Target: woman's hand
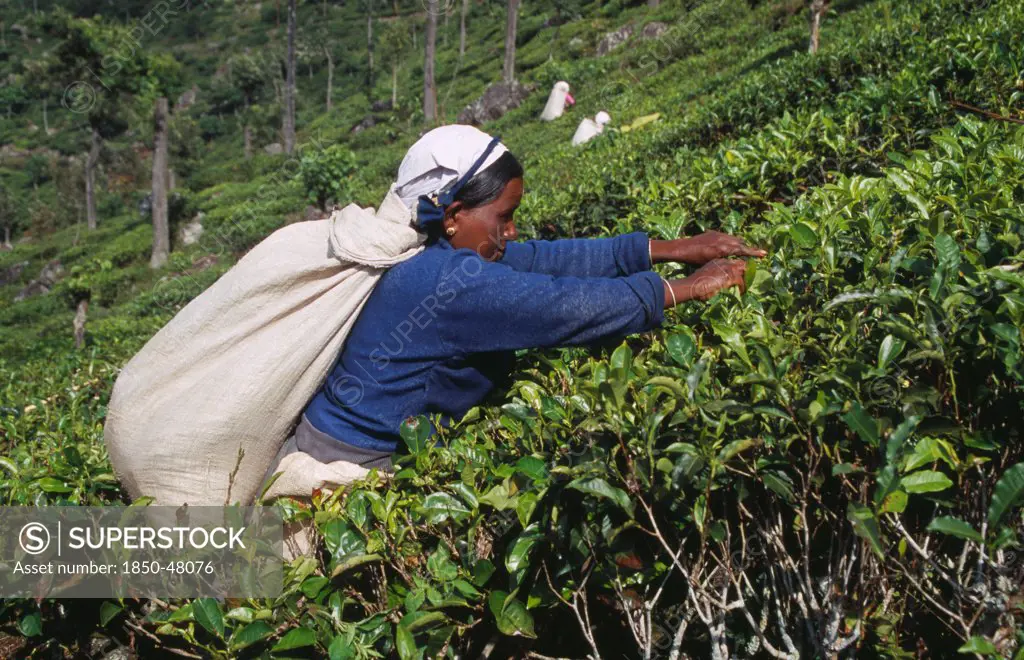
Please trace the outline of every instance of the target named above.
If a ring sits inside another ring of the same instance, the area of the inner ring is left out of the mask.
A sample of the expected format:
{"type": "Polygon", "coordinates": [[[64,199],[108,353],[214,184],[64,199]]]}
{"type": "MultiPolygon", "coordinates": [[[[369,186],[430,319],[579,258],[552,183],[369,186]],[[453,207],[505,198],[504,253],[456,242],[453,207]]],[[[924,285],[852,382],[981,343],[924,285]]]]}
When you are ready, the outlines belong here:
{"type": "Polygon", "coordinates": [[[748,245],[743,239],[717,231],[709,231],[696,236],[670,240],[651,240],[651,263],[670,262],[680,262],[695,265],[704,265],[714,260],[732,256],[751,257],[764,257],[767,253],[763,250],[748,245]]]}
{"type": "Polygon", "coordinates": [[[745,277],[747,262],[740,259],[715,259],[702,266],[689,276],[684,279],[692,291],[692,298],[706,301],[715,295],[718,291],[734,286],[739,287],[741,293],[745,291],[745,277]]]}
{"type": "Polygon", "coordinates": [[[741,294],[745,289],[745,275],[747,262],[739,259],[716,259],[705,264],[688,277],[667,282],[672,291],[666,291],[666,306],[671,306],[673,300],[680,302],[688,300],[708,300],[721,290],[734,286],[740,287],[741,294]]]}

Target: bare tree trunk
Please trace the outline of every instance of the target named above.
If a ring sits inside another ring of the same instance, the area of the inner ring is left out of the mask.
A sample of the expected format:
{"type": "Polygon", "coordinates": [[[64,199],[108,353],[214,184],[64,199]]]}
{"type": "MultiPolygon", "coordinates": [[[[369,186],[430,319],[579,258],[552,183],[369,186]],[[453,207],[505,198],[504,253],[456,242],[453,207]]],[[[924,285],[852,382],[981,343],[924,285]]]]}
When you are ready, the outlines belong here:
{"type": "Polygon", "coordinates": [[[44,96],[42,100],[42,110],[44,129],[44,133],[47,134],[49,133],[48,117],[48,99],[44,96]]]}
{"type": "Polygon", "coordinates": [[[11,227],[9,223],[4,226],[4,236],[3,249],[8,250],[12,250],[13,246],[11,243],[11,227]]]}
{"type": "Polygon", "coordinates": [[[73,330],[76,349],[79,349],[84,345],[85,331],[89,301],[88,299],[83,299],[78,302],[77,307],[76,314],[73,320],[73,330]]]}
{"type": "Polygon", "coordinates": [[[556,4],[555,15],[557,20],[555,30],[549,43],[549,48],[548,61],[553,61],[553,49],[558,40],[560,29],[563,22],[561,7],[556,4]]]}
{"type": "Polygon", "coordinates": [[[393,15],[397,17],[399,15],[399,11],[398,0],[392,0],[393,10],[393,15]]]}
{"type": "Polygon", "coordinates": [[[444,19],[443,36],[442,43],[444,48],[448,48],[449,28],[449,24],[450,12],[446,6],[444,13],[444,19]]]}
{"type": "Polygon", "coordinates": [[[367,37],[368,59],[367,88],[367,97],[372,99],[374,61],[373,54],[373,24],[372,20],[373,16],[373,0],[367,0],[367,37]]]}
{"type": "Polygon", "coordinates": [[[283,126],[284,151],[290,155],[294,150],[295,144],[295,108],[296,86],[296,62],[295,43],[297,22],[296,9],[296,0],[288,0],[288,37],[285,94],[285,104],[283,126]]]}
{"type": "Polygon", "coordinates": [[[648,7],[653,9],[659,7],[660,3],[660,0],[648,0],[648,7]]]}
{"type": "Polygon", "coordinates": [[[392,93],[391,97],[392,109],[393,110],[397,109],[397,74],[398,66],[397,61],[393,60],[392,65],[392,93]]]}
{"type": "Polygon", "coordinates": [[[276,14],[276,27],[279,28],[280,26],[280,0],[275,0],[276,14]]]}
{"type": "Polygon", "coordinates": [[[252,158],[252,133],[251,128],[247,123],[243,129],[244,151],[245,157],[247,160],[252,158]]]}
{"type": "Polygon", "coordinates": [[[438,0],[428,0],[425,42],[424,79],[424,96],[423,105],[424,117],[427,122],[434,123],[437,118],[437,107],[435,73],[435,59],[438,0]]]}
{"type": "Polygon", "coordinates": [[[466,21],[469,5],[469,0],[463,0],[462,3],[460,15],[460,40],[459,57],[461,58],[464,56],[466,47],[466,21]]]}
{"type": "Polygon", "coordinates": [[[814,55],[819,50],[820,44],[820,30],[822,21],[829,5],[829,0],[811,0],[810,5],[810,37],[809,52],[814,55]]]}
{"type": "Polygon", "coordinates": [[[159,268],[166,264],[170,249],[167,193],[168,171],[168,101],[166,97],[159,97],[156,102],[154,117],[154,147],[152,169],[152,204],[153,246],[150,265],[152,269],[159,268]]]}
{"type": "Polygon", "coordinates": [[[326,107],[328,112],[330,112],[332,108],[333,73],[334,66],[333,59],[330,49],[330,47],[325,45],[324,48],[325,53],[328,63],[328,75],[326,101],[326,107]]]}
{"type": "Polygon", "coordinates": [[[520,0],[508,0],[505,43],[505,55],[503,73],[503,78],[506,83],[510,83],[514,81],[515,75],[515,55],[518,11],[520,0]]]}
{"type": "Polygon", "coordinates": [[[92,127],[91,146],[86,162],[86,193],[87,225],[88,229],[92,230],[97,228],[97,218],[95,184],[95,172],[100,153],[101,143],[101,137],[98,128],[92,127]]]}

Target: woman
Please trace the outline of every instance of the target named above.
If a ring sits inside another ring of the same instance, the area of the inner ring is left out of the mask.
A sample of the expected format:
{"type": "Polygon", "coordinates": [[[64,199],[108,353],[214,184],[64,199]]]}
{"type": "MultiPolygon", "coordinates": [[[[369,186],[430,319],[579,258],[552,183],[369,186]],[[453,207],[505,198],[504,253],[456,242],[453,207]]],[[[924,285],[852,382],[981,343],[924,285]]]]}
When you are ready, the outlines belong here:
{"type": "Polygon", "coordinates": [[[650,330],[662,324],[665,308],[686,300],[706,299],[723,288],[743,285],[745,262],[724,257],[765,255],[737,238],[716,232],[675,240],[650,240],[642,231],[611,238],[519,242],[514,216],[523,195],[523,167],[498,141],[473,127],[454,125],[431,130],[410,149],[399,168],[396,190],[426,236],[424,251],[390,268],[377,284],[353,326],[333,370],[305,408],[300,423],[275,460],[299,449],[326,463],[340,460],[389,471],[403,419],[420,414],[439,413],[445,426],[460,418],[511,374],[516,349],[586,344],[597,340],[650,330]],[[666,260],[702,265],[692,276],[668,281],[650,270],[651,264],[666,260]]]}

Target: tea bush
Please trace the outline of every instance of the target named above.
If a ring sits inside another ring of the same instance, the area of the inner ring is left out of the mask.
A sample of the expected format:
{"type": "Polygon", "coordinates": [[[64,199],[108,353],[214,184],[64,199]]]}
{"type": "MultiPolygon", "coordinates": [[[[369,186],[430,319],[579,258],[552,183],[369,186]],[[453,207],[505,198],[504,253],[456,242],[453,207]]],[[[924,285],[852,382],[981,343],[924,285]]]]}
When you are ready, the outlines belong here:
{"type": "Polygon", "coordinates": [[[356,170],[356,156],[352,151],[335,144],[323,151],[303,154],[299,164],[298,176],[306,190],[310,201],[315,203],[321,210],[326,210],[327,200],[333,200],[336,204],[346,203],[351,196],[351,189],[355,187],[353,180],[356,170]]]}
{"type": "MultiPolygon", "coordinates": [[[[748,230],[775,254],[742,298],[721,296],[708,306],[689,305],[672,315],[686,322],[620,346],[600,360],[576,350],[537,356],[521,371],[508,404],[473,411],[442,448],[433,448],[415,433],[425,420],[404,429],[412,453],[397,476],[404,485],[383,495],[372,487],[315,507],[315,518],[327,544],[323,575],[349,575],[365,562],[383,566],[362,573],[386,589],[375,605],[357,592],[313,576],[294,583],[292,597],[365,613],[364,627],[346,634],[344,643],[378,644],[389,624],[371,615],[377,607],[401,614],[392,634],[400,656],[441,652],[461,635],[470,649],[483,648],[496,628],[511,655],[531,649],[575,657],[619,650],[631,655],[821,655],[857,651],[900,656],[907,637],[936,650],[969,649],[1011,657],[1019,640],[1020,565],[1015,562],[1020,513],[1005,517],[1024,489],[1021,451],[1012,424],[1021,412],[1019,251],[1024,132],[967,120],[932,137],[933,146],[872,178],[841,176],[790,206],[779,204],[748,230]],[[956,208],[919,208],[914,197],[954,202],[956,208]],[[974,176],[955,165],[974,153],[974,176]]],[[[327,649],[338,634],[313,615],[302,622],[327,649]]]]}
{"type": "MultiPolygon", "coordinates": [[[[957,654],[1024,659],[1024,561],[1024,450],[1021,446],[1024,304],[1024,128],[1009,120],[1021,119],[1024,7],[1012,0],[834,3],[824,48],[814,57],[804,54],[803,19],[779,24],[775,7],[722,0],[679,15],[686,38],[668,41],[670,55],[647,67],[658,44],[623,49],[603,59],[552,60],[534,71],[544,85],[564,76],[577,89],[610,89],[579,103],[590,113],[604,100],[619,126],[637,115],[661,111],[660,120],[629,132],[611,130],[579,150],[567,145],[576,119],[536,127],[537,97],[487,128],[522,156],[528,173],[521,226],[530,237],[595,236],[642,230],[662,239],[713,228],[740,234],[770,252],[748,272],[748,291],[675,307],[657,331],[587,347],[523,352],[511,388],[497,392],[434,442],[426,418],[406,420],[395,483],[387,488],[374,476],[346,493],[316,494],[310,506],[279,502],[293,520],[311,520],[323,539],[317,555],[290,564],[282,597],[239,601],[109,602],[96,606],[10,601],[0,605],[7,627],[51,646],[73,646],[76,626],[124,639],[129,629],[145,654],[171,648],[202,657],[587,657],[945,657],[957,654]],[[964,112],[953,100],[990,113],[964,112]]],[[[0,366],[2,399],[29,405],[0,411],[7,449],[0,467],[12,474],[0,491],[11,504],[102,504],[122,498],[102,448],[104,406],[118,369],[173,313],[229,267],[230,252],[244,250],[302,207],[304,191],[267,162],[258,179],[209,187],[195,197],[216,242],[196,248],[223,256],[213,269],[164,280],[98,318],[85,353],[57,343],[24,364],[0,366]]],[[[367,154],[365,194],[383,194],[412,134],[367,154]]],[[[46,305],[36,303],[19,312],[38,319],[46,305]]]]}

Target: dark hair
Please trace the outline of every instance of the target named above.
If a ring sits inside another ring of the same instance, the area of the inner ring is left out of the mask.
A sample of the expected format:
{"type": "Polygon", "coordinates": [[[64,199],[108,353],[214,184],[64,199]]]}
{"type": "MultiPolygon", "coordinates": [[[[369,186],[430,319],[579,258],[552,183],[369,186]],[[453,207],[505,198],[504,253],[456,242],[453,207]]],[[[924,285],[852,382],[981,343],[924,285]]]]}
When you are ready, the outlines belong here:
{"type": "MultiPolygon", "coordinates": [[[[523,177],[524,173],[523,167],[511,152],[506,151],[495,162],[485,169],[477,173],[461,188],[455,196],[454,201],[461,201],[466,209],[470,209],[485,205],[497,199],[511,180],[523,177]]],[[[426,227],[427,239],[426,244],[433,244],[441,236],[443,229],[443,222],[431,222],[426,227]]]]}

